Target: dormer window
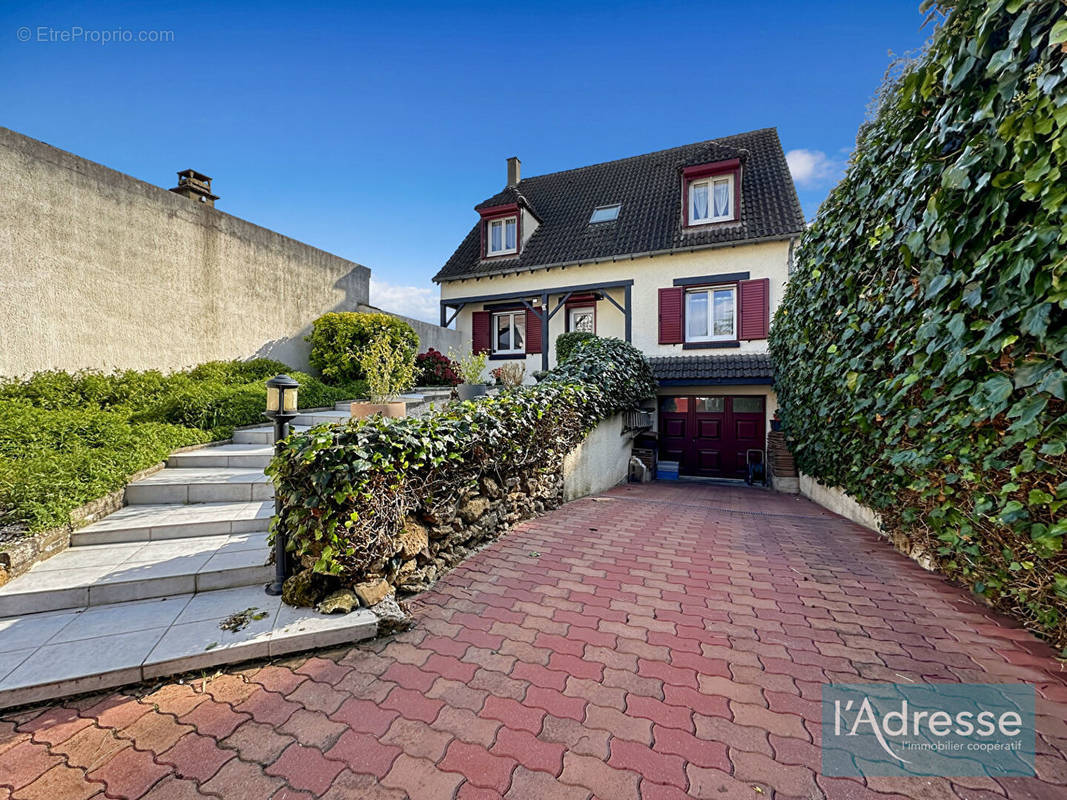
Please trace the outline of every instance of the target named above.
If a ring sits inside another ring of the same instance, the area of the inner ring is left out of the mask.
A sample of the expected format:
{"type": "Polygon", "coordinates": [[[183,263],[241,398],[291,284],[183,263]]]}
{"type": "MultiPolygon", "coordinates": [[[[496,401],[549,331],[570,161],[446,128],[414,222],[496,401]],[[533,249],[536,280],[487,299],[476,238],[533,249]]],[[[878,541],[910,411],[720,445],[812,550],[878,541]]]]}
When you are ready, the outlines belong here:
{"type": "Polygon", "coordinates": [[[742,166],[737,158],[732,160],[688,167],[683,170],[683,206],[684,226],[689,227],[739,220],[739,191],[742,166]]]}
{"type": "Polygon", "coordinates": [[[694,225],[732,220],[734,216],[733,209],[733,174],[721,177],[712,177],[692,181],[689,185],[689,224],[694,225]]]}
{"type": "Polygon", "coordinates": [[[518,221],[517,216],[509,216],[486,221],[486,256],[494,256],[517,253],[518,221]]]}

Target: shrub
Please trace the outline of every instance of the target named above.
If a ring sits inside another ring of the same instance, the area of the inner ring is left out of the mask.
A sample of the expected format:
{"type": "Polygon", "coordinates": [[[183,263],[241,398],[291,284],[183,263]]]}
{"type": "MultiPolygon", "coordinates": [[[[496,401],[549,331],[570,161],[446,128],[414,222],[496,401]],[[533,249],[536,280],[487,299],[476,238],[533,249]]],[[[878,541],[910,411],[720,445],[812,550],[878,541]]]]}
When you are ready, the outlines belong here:
{"type": "Polygon", "coordinates": [[[403,344],[394,343],[389,336],[383,334],[374,338],[360,355],[360,364],[364,373],[371,401],[375,403],[385,403],[395,399],[402,393],[411,388],[414,377],[414,351],[403,344]]]}
{"type": "Polygon", "coordinates": [[[527,476],[561,472],[563,459],[601,419],[635,406],[656,391],[650,368],[640,352],[622,341],[605,339],[586,343],[574,353],[566,371],[552,371],[538,385],[517,387],[470,402],[457,402],[424,417],[384,421],[376,417],[342,426],[323,426],[289,437],[267,471],[273,478],[282,511],[273,526],[284,526],[297,557],[320,572],[338,575],[349,584],[380,568],[397,550],[394,538],[410,514],[434,520],[488,475],[501,487],[527,476]]]}
{"type": "Polygon", "coordinates": [[[458,372],[458,364],[447,356],[433,348],[429,348],[425,353],[419,354],[416,358],[416,375],[415,382],[417,386],[455,386],[462,382],[458,372]]]}
{"type": "Polygon", "coordinates": [[[454,352],[450,351],[449,356],[457,365],[459,374],[463,383],[472,384],[482,384],[486,382],[484,376],[489,357],[485,352],[477,353],[470,352],[458,357],[454,352]]]}
{"type": "Polygon", "coordinates": [[[69,522],[71,510],[123,486],[131,474],[160,462],[175,448],[206,441],[212,437],[205,431],[158,423],[133,424],[121,413],[79,408],[55,410],[35,407],[23,401],[0,400],[0,528],[38,530],[55,527],[69,522]]]}
{"type": "Polygon", "coordinates": [[[598,338],[594,333],[579,331],[571,331],[559,335],[556,339],[556,353],[557,363],[562,363],[568,360],[572,353],[579,343],[598,338]]]}
{"type": "Polygon", "coordinates": [[[210,362],[187,371],[166,375],[158,371],[80,372],[74,374],[52,371],[0,382],[0,525],[33,531],[67,523],[72,509],[124,486],[129,475],[160,462],[176,447],[229,437],[236,426],[262,423],[266,396],[265,377],[287,371],[300,382],[301,407],[332,406],[336,401],[365,395],[365,384],[358,382],[329,387],[312,376],[290,370],[284,363],[262,359],[249,361],[210,362]]]}
{"type": "Polygon", "coordinates": [[[320,372],[324,380],[331,383],[340,383],[364,378],[364,373],[360,361],[360,355],[378,335],[386,335],[395,346],[408,348],[414,356],[418,346],[418,336],[407,322],[383,313],[333,312],[324,315],[314,321],[312,333],[307,339],[311,343],[310,364],[320,372]]]}
{"type": "Polygon", "coordinates": [[[967,0],[951,5],[928,50],[887,83],[874,118],[861,129],[848,173],[824,203],[797,250],[796,265],[770,335],[782,418],[800,469],[881,511],[884,530],[905,550],[927,553],[943,571],[1061,645],[1067,645],[1067,522],[1062,515],[1067,496],[1067,372],[1064,367],[1067,245],[1063,224],[1067,191],[1064,46],[1067,33],[1055,0],[991,4],[967,0]]]}

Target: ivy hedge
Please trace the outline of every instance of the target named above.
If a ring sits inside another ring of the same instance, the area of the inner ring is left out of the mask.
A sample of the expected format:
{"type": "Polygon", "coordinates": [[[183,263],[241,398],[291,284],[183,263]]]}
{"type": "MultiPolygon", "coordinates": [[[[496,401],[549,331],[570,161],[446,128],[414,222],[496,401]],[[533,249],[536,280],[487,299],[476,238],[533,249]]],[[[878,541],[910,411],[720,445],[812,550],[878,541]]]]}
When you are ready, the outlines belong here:
{"type": "Polygon", "coordinates": [[[798,246],[794,270],[771,332],[781,416],[799,467],[825,484],[839,487],[881,513],[886,532],[905,550],[924,552],[945,572],[1060,645],[1067,646],[1067,558],[1063,547],[1067,482],[1065,395],[1067,391],[1067,163],[1067,25],[1058,0],[964,0],[933,8],[945,15],[923,54],[899,67],[884,87],[869,122],[861,128],[847,174],[826,200],[798,246]]]}
{"type": "Polygon", "coordinates": [[[366,387],[359,382],[330,387],[309,375],[291,371],[285,364],[264,358],[248,361],[215,361],[169,375],[158,371],[78,372],[46,371],[21,379],[0,379],[0,537],[44,530],[68,524],[72,510],[122,487],[131,475],[162,461],[176,448],[230,437],[234,427],[264,422],[265,378],[287,371],[301,381],[300,398],[302,407],[328,406],[339,400],[363,396],[366,387]]]}
{"type": "Polygon", "coordinates": [[[538,385],[514,387],[470,402],[455,402],[425,417],[390,420],[375,417],[341,426],[324,425],[289,437],[269,468],[281,506],[272,528],[285,527],[291,549],[304,566],[352,585],[396,556],[405,520],[413,517],[429,524],[452,518],[457,502],[488,476],[502,486],[515,477],[561,472],[563,458],[602,420],[653,395],[655,383],[648,363],[638,349],[617,339],[598,339],[579,345],[566,364],[546,374],[538,385]]]}

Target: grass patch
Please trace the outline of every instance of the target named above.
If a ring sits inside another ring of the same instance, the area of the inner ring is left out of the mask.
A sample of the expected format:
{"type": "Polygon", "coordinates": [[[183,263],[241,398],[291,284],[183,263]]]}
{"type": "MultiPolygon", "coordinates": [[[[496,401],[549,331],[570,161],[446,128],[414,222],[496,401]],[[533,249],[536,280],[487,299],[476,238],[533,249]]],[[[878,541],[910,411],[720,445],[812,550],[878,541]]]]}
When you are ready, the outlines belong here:
{"type": "Polygon", "coordinates": [[[185,371],[165,375],[157,371],[87,372],[41,372],[26,379],[0,380],[0,533],[33,532],[67,524],[73,509],[122,487],[130,476],[165,459],[177,447],[229,438],[235,427],[264,422],[265,379],[283,371],[300,381],[301,407],[330,406],[336,401],[365,395],[361,381],[332,387],[269,358],[249,361],[210,362],[185,371]]]}

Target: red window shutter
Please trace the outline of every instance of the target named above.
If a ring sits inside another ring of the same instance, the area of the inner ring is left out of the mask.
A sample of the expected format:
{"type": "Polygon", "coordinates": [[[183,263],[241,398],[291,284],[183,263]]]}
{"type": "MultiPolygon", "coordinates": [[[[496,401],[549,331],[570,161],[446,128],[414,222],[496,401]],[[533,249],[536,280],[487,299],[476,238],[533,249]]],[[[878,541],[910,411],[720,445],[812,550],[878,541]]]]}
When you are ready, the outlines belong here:
{"type": "Polygon", "coordinates": [[[767,339],[770,322],[769,313],[769,278],[756,279],[739,282],[739,340],[767,339]]]}
{"type": "Polygon", "coordinates": [[[490,335],[491,327],[491,313],[486,311],[475,311],[472,315],[472,352],[476,354],[491,351],[491,340],[490,335]]]}
{"type": "Polygon", "coordinates": [[[538,314],[527,308],[526,313],[525,327],[526,331],[526,354],[542,353],[542,322],[538,314]]]}
{"type": "Polygon", "coordinates": [[[684,342],[684,287],[679,287],[659,288],[659,308],[658,312],[659,326],[659,344],[678,344],[684,342]]]}

